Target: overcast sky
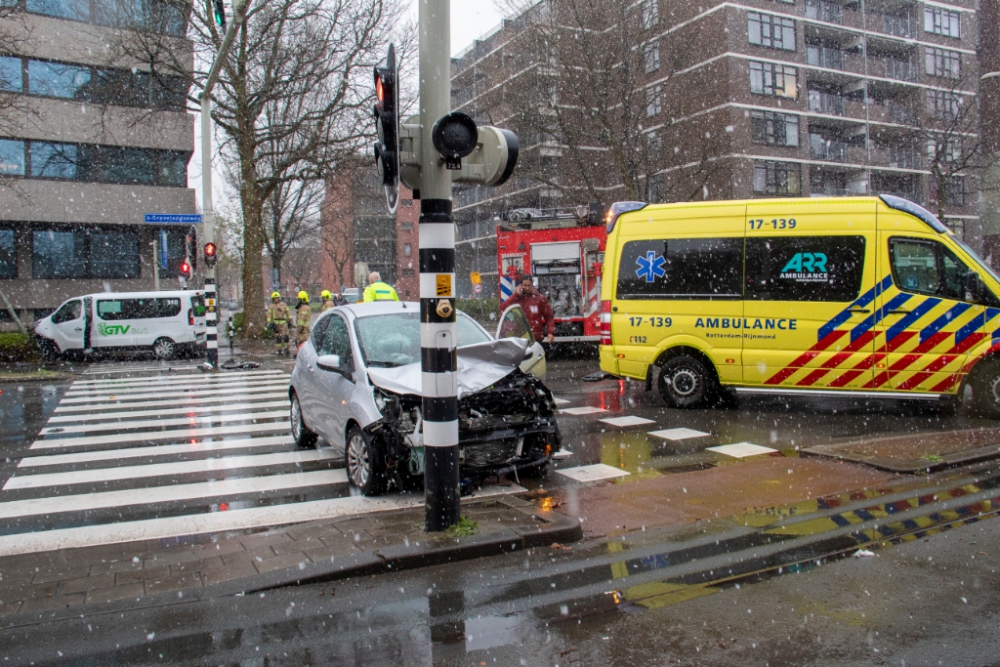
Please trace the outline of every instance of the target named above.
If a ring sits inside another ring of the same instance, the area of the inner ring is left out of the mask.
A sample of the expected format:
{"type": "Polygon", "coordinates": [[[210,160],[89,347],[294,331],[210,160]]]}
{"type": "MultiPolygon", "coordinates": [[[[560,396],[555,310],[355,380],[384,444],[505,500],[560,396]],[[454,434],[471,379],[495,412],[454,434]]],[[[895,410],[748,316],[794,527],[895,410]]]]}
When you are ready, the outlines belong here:
{"type": "MultiPolygon", "coordinates": [[[[468,47],[474,40],[487,33],[499,24],[502,18],[502,12],[495,7],[493,0],[451,0],[452,21],[451,38],[452,53],[456,54],[468,47]]],[[[189,165],[188,174],[189,187],[196,189],[196,199],[199,209],[202,203],[201,184],[201,158],[200,119],[195,115],[195,149],[189,165]]],[[[232,197],[232,193],[227,192],[222,180],[222,175],[217,166],[213,173],[213,199],[217,208],[232,197]]],[[[417,0],[411,0],[413,20],[417,19],[418,9],[417,0]]]]}

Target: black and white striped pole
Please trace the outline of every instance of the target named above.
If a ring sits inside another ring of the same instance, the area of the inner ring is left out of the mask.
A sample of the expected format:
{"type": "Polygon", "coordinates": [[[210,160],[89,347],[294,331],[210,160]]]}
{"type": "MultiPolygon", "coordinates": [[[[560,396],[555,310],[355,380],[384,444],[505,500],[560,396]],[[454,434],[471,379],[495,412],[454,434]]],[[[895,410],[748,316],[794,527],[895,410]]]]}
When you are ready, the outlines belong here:
{"type": "Polygon", "coordinates": [[[423,408],[425,489],[425,527],[428,532],[442,531],[459,522],[460,514],[456,332],[454,252],[454,220],[452,216],[452,175],[434,146],[432,135],[436,121],[450,113],[450,0],[419,0],[419,114],[421,127],[419,249],[423,408]]]}

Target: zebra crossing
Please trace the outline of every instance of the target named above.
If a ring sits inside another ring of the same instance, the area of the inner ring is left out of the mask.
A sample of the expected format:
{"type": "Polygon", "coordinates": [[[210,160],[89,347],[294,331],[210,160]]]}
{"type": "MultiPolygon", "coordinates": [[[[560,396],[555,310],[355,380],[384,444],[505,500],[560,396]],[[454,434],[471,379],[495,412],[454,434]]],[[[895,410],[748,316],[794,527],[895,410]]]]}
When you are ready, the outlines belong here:
{"type": "Polygon", "coordinates": [[[297,449],[289,433],[288,396],[289,374],[280,370],[257,370],[219,375],[196,372],[75,380],[41,431],[0,487],[0,556],[74,547],[250,529],[422,505],[422,494],[399,494],[370,499],[350,494],[341,447],[323,446],[314,450],[297,449]]]}

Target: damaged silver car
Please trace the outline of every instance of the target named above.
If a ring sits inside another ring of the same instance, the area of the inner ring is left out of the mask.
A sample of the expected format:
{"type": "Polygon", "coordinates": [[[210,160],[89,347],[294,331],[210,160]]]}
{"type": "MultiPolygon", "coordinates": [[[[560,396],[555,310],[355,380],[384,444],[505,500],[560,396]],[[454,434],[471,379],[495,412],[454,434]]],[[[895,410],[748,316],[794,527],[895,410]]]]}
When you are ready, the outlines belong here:
{"type": "MultiPolygon", "coordinates": [[[[315,322],[310,340],[300,346],[289,390],[292,435],[300,447],[312,447],[321,435],[332,447],[343,448],[349,482],[367,496],[385,492],[393,483],[399,490],[421,486],[423,471],[419,303],[381,302],[333,308],[315,322]]],[[[457,314],[460,474],[464,485],[486,477],[512,473],[517,477],[544,474],[551,454],[561,446],[552,395],[535,373],[544,373],[544,351],[533,338],[522,312],[517,309],[504,312],[498,333],[508,337],[496,340],[463,312],[457,314]]]]}

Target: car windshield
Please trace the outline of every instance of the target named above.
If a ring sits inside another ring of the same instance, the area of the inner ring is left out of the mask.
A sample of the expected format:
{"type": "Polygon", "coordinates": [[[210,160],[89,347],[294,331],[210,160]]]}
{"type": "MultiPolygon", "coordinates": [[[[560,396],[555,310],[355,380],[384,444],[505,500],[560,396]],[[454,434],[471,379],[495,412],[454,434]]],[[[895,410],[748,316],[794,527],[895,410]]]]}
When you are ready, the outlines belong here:
{"type": "MultiPolygon", "coordinates": [[[[366,316],[358,318],[356,327],[359,343],[367,366],[386,367],[398,366],[420,361],[420,325],[419,312],[413,312],[366,316]]],[[[470,318],[462,313],[457,314],[457,346],[471,345],[490,341],[491,337],[487,334],[470,318]]]]}

